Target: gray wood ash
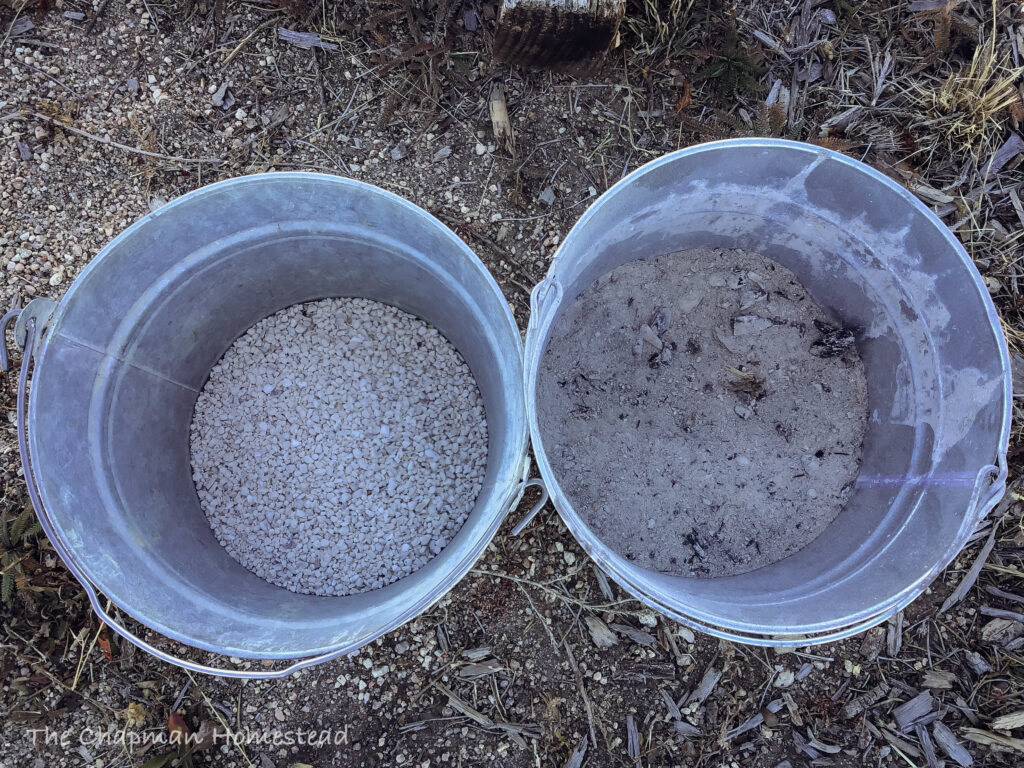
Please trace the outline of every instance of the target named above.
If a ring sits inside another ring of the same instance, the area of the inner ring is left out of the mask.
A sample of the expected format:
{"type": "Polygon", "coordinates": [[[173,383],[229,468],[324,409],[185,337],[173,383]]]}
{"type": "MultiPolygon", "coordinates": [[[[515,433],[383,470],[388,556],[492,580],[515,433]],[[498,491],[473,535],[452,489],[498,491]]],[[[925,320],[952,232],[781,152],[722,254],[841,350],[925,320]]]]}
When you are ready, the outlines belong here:
{"type": "Polygon", "coordinates": [[[600,277],[574,300],[557,321],[541,364],[539,423],[552,464],[574,507],[608,546],[642,567],[682,576],[719,577],[748,572],[796,552],[818,536],[841,511],[856,479],[866,424],[867,381],[849,329],[844,329],[816,304],[792,273],[770,259],[750,252],[703,249],[630,262],[600,277]]]}

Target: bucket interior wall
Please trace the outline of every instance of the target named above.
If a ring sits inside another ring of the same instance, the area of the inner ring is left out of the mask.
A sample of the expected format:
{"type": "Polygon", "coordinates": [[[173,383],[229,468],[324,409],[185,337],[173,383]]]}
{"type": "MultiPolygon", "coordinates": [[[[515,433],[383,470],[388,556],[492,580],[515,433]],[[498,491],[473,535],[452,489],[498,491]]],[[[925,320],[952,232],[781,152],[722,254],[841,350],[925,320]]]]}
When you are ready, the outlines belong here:
{"type": "Polygon", "coordinates": [[[368,187],[314,175],[276,174],[215,185],[158,211],[114,241],[79,280],[60,307],[35,373],[30,412],[34,459],[47,508],[92,579],[123,608],[153,628],[197,646],[241,656],[292,657],[362,643],[424,609],[468,569],[492,537],[520,477],[526,442],[525,404],[507,391],[522,393],[520,338],[499,290],[480,263],[449,230],[406,202],[368,187]],[[217,543],[199,503],[191,477],[188,431],[196,398],[211,369],[234,340],[257,321],[292,304],[329,297],[365,297],[394,305],[435,325],[457,348],[473,371],[484,401],[490,439],[485,484],[469,520],[446,549],[421,570],[383,589],[343,598],[293,594],[248,572],[217,543]],[[88,434],[88,457],[61,455],[61,435],[66,449],[88,434]]]}
{"type": "Polygon", "coordinates": [[[1008,431],[1008,396],[1004,345],[991,302],[952,235],[908,196],[836,155],[788,142],[766,147],[753,140],[715,149],[715,145],[656,161],[598,201],[565,240],[548,275],[562,286],[561,298],[541,307],[537,334],[527,339],[528,393],[535,453],[558,509],[590,554],[634,592],[672,614],[741,632],[780,634],[821,631],[879,613],[915,594],[959,549],[972,527],[978,474],[1005,448],[1008,431]],[[869,391],[869,419],[859,478],[846,507],[822,535],[796,554],[757,571],[720,579],[677,578],[638,567],[603,545],[562,492],[543,447],[544,424],[536,424],[536,375],[553,324],[576,296],[597,277],[630,260],[708,246],[746,249],[769,256],[794,272],[815,299],[846,325],[858,328],[858,349],[865,365],[869,391]]]}

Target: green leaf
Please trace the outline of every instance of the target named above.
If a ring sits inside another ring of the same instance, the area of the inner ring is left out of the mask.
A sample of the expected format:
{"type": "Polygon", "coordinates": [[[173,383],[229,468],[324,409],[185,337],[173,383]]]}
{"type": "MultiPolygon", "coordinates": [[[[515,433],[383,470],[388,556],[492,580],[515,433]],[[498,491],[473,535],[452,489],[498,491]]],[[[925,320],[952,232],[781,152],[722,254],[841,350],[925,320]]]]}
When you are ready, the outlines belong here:
{"type": "Polygon", "coordinates": [[[25,530],[27,529],[31,517],[31,513],[27,508],[15,519],[10,528],[10,538],[13,545],[17,545],[21,540],[25,530]]]}
{"type": "Polygon", "coordinates": [[[13,544],[10,537],[8,522],[8,517],[5,509],[4,511],[0,512],[0,544],[5,548],[10,548],[13,544]]]}
{"type": "Polygon", "coordinates": [[[10,605],[13,599],[14,585],[14,579],[12,571],[5,572],[0,580],[0,602],[6,605],[10,605]]]}

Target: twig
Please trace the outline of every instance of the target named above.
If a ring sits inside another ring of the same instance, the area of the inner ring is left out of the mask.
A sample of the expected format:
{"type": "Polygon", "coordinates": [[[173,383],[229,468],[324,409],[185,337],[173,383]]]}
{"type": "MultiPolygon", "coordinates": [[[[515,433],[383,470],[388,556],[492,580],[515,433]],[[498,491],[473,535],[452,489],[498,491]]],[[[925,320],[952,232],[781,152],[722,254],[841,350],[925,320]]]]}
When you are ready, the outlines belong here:
{"type": "MultiPolygon", "coordinates": [[[[640,611],[622,610],[619,606],[629,603],[637,603],[635,599],[626,599],[604,604],[593,605],[574,597],[561,593],[544,583],[534,581],[495,571],[486,571],[474,568],[470,573],[481,576],[487,576],[510,580],[517,583],[531,586],[552,595],[569,604],[583,606],[592,611],[599,612],[605,611],[619,613],[632,616],[640,616],[640,611]]],[[[576,570],[563,576],[562,579],[568,578],[579,572],[582,568],[577,568],[576,570]]]]}
{"type": "Polygon", "coordinates": [[[988,585],[985,589],[990,594],[1013,602],[1024,603],[1024,597],[1004,591],[992,585],[988,585]]]}
{"type": "Polygon", "coordinates": [[[998,618],[1008,619],[1013,621],[1024,622],[1024,614],[1017,612],[989,607],[990,606],[980,606],[978,610],[982,615],[998,618]]]}
{"type": "Polygon", "coordinates": [[[251,39],[261,31],[275,22],[275,18],[274,17],[262,23],[241,41],[228,55],[221,64],[223,70],[251,39]]]}
{"type": "MultiPolygon", "coordinates": [[[[77,687],[79,681],[86,661],[93,648],[96,644],[100,635],[105,627],[104,623],[100,620],[100,625],[87,649],[82,643],[82,651],[70,689],[74,691],[77,687]]],[[[107,610],[111,609],[109,599],[107,605],[107,610]]]]}
{"type": "Polygon", "coordinates": [[[173,156],[141,149],[127,145],[69,126],[54,118],[43,114],[29,111],[22,111],[21,116],[32,116],[56,124],[63,130],[100,143],[118,148],[128,152],[171,162],[186,163],[201,163],[220,164],[224,162],[222,158],[190,158],[173,156]]]}
{"type": "Polygon", "coordinates": [[[149,5],[147,0],[142,0],[149,17],[153,24],[158,35],[162,34],[159,27],[156,17],[149,5]]]}
{"type": "Polygon", "coordinates": [[[994,546],[997,526],[993,525],[991,533],[972,566],[955,590],[944,602],[938,613],[943,613],[961,600],[970,591],[977,579],[986,561],[994,546]]]}
{"type": "Polygon", "coordinates": [[[195,679],[190,672],[186,670],[190,682],[199,692],[208,708],[213,712],[213,714],[228,735],[232,744],[236,747],[248,766],[255,766],[253,762],[248,756],[241,743],[238,739],[232,738],[235,734],[214,702],[212,702],[203,689],[195,683],[195,679]]]}
{"type": "Polygon", "coordinates": [[[85,28],[85,33],[87,34],[91,33],[96,23],[105,10],[110,0],[102,0],[102,3],[90,19],[85,28]]]}
{"type": "Polygon", "coordinates": [[[20,62],[26,67],[37,72],[53,82],[77,98],[81,98],[81,95],[57,78],[51,75],[43,70],[32,65],[27,62],[20,62]]]}
{"type": "Polygon", "coordinates": [[[570,645],[566,639],[563,644],[566,651],[570,667],[574,675],[576,685],[582,697],[588,720],[591,742],[597,745],[596,733],[593,716],[593,709],[583,683],[583,678],[575,659],[570,645]]]}
{"type": "Polygon", "coordinates": [[[540,621],[542,627],[546,630],[552,645],[556,652],[559,652],[558,642],[555,637],[552,631],[545,621],[543,616],[538,610],[534,604],[529,594],[523,585],[517,583],[516,586],[521,590],[529,605],[540,621]]]}

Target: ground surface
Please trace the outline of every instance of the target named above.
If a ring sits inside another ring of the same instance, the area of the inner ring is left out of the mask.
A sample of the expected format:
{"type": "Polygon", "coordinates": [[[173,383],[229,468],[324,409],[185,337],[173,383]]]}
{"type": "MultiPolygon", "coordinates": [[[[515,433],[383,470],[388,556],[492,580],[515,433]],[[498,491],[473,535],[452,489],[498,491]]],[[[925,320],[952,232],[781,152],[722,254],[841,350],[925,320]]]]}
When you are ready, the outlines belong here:
{"type": "MultiPolygon", "coordinates": [[[[594,196],[645,161],[681,146],[725,135],[782,135],[816,141],[866,160],[911,188],[957,232],[986,278],[1014,347],[1024,337],[1017,267],[1021,248],[1019,50],[1023,44],[1018,4],[919,0],[911,5],[867,2],[631,3],[620,46],[596,72],[579,76],[527,73],[489,61],[494,2],[324,2],[299,19],[269,1],[52,0],[43,8],[17,0],[0,2],[0,259],[5,271],[3,302],[60,294],[101,246],[132,221],[176,196],[219,178],[272,169],[317,170],[367,180],[410,198],[456,229],[492,268],[522,324],[530,287],[543,275],[554,248],[594,196]],[[494,83],[503,85],[515,134],[513,147],[492,135],[487,103],[494,83]],[[281,38],[280,29],[321,34],[328,48],[305,49],[281,38]]],[[[119,643],[94,617],[27,512],[14,436],[12,379],[4,380],[2,442],[4,599],[0,659],[0,764],[12,766],[165,764],[168,748],[132,746],[141,734],[162,735],[178,725],[207,734],[214,722],[259,738],[298,738],[295,729],[334,729],[330,745],[224,744],[188,756],[194,765],[437,765],[564,766],[584,743],[586,765],[786,766],[952,765],[939,742],[960,739],[979,765],[1014,765],[1024,759],[1019,713],[1024,706],[1020,616],[1024,544],[1020,510],[1011,496],[931,590],[891,623],[852,640],[784,654],[698,637],[626,600],[614,586],[604,595],[588,561],[548,509],[518,538],[503,529],[474,571],[428,613],[350,657],[278,682],[245,684],[188,675],[119,643]],[[978,559],[981,574],[963,600],[944,612],[940,605],[978,559]]],[[[1018,477],[1020,443],[1011,443],[1011,481],[1018,477]]],[[[303,0],[282,0],[280,5],[304,15],[303,0]]]]}

